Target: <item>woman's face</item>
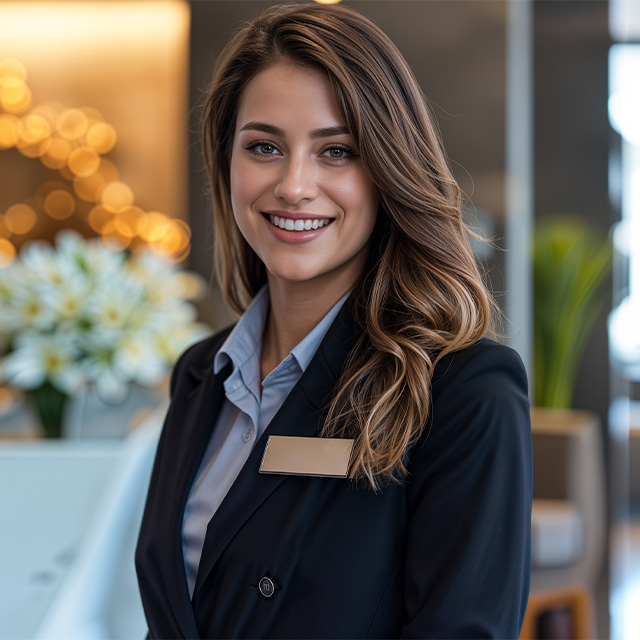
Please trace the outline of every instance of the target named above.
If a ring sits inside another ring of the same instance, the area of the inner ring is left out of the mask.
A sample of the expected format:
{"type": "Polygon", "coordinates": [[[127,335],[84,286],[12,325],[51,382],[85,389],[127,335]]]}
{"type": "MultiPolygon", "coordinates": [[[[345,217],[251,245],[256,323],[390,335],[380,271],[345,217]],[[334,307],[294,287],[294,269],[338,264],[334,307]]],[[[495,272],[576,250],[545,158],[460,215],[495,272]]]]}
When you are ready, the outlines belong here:
{"type": "Polygon", "coordinates": [[[231,200],[235,219],[244,237],[266,266],[270,279],[320,285],[341,295],[353,285],[365,266],[370,238],[375,224],[378,206],[373,187],[337,109],[328,79],[319,70],[287,64],[279,64],[261,72],[247,85],[240,102],[233,144],[230,172],[231,200]]]}

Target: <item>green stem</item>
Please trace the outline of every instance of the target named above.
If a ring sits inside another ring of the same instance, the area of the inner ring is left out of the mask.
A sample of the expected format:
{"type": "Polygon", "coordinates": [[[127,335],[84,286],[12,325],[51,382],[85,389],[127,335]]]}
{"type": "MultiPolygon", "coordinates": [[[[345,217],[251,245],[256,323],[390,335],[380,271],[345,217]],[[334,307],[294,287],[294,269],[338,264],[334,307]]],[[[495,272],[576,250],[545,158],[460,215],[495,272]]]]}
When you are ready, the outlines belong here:
{"type": "Polygon", "coordinates": [[[68,396],[64,393],[60,391],[48,382],[45,382],[42,386],[30,392],[30,396],[35,410],[37,414],[45,434],[46,438],[60,438],[62,434],[62,426],[64,410],[68,396]]]}

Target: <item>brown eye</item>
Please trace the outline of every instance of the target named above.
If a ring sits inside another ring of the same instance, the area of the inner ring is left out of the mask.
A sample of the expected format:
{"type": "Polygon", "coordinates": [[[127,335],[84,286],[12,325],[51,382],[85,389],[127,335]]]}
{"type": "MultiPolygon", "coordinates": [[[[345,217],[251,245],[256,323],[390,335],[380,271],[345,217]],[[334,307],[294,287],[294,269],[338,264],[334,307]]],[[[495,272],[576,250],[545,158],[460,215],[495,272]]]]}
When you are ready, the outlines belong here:
{"type": "Polygon", "coordinates": [[[256,147],[262,153],[266,155],[270,155],[274,153],[276,148],[269,144],[261,144],[256,147]]]}
{"type": "Polygon", "coordinates": [[[255,155],[260,156],[272,156],[277,154],[278,150],[273,144],[264,142],[255,142],[244,147],[249,151],[255,155]]]}
{"type": "Polygon", "coordinates": [[[340,160],[347,160],[345,159],[356,157],[356,153],[349,148],[341,146],[336,146],[332,147],[328,147],[323,151],[323,155],[331,159],[340,160]]]}

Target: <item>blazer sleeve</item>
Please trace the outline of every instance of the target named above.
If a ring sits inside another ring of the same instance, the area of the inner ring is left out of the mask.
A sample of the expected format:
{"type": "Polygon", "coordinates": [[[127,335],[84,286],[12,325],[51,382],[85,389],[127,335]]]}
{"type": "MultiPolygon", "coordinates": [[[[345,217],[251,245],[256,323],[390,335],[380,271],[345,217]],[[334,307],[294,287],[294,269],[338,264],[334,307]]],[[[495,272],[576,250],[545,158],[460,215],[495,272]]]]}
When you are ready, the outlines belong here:
{"type": "Polygon", "coordinates": [[[531,431],[526,373],[520,359],[513,350],[488,340],[483,340],[478,344],[443,359],[434,372],[430,421],[410,458],[407,494],[410,514],[405,571],[405,618],[403,638],[517,638],[523,621],[529,591],[532,478],[531,431]]]}

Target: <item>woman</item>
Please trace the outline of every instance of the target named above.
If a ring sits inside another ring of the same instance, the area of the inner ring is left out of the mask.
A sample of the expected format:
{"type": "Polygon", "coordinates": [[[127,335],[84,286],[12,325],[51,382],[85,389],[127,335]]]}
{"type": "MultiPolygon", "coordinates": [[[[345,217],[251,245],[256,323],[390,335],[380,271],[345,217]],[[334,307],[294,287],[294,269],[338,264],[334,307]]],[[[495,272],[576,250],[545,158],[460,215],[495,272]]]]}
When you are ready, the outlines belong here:
{"type": "Polygon", "coordinates": [[[243,29],[228,46],[219,64],[204,112],[204,150],[213,192],[217,251],[222,285],[229,307],[242,316],[235,326],[189,349],[175,367],[171,387],[172,401],[160,440],[136,555],[140,588],[151,637],[222,638],[443,638],[518,637],[528,597],[532,471],[526,376],[518,356],[484,337],[491,307],[461,222],[459,189],[451,175],[417,83],[397,49],[377,27],[354,11],[339,6],[287,6],[273,8],[243,29]],[[282,454],[274,468],[270,455],[282,454]]]}

